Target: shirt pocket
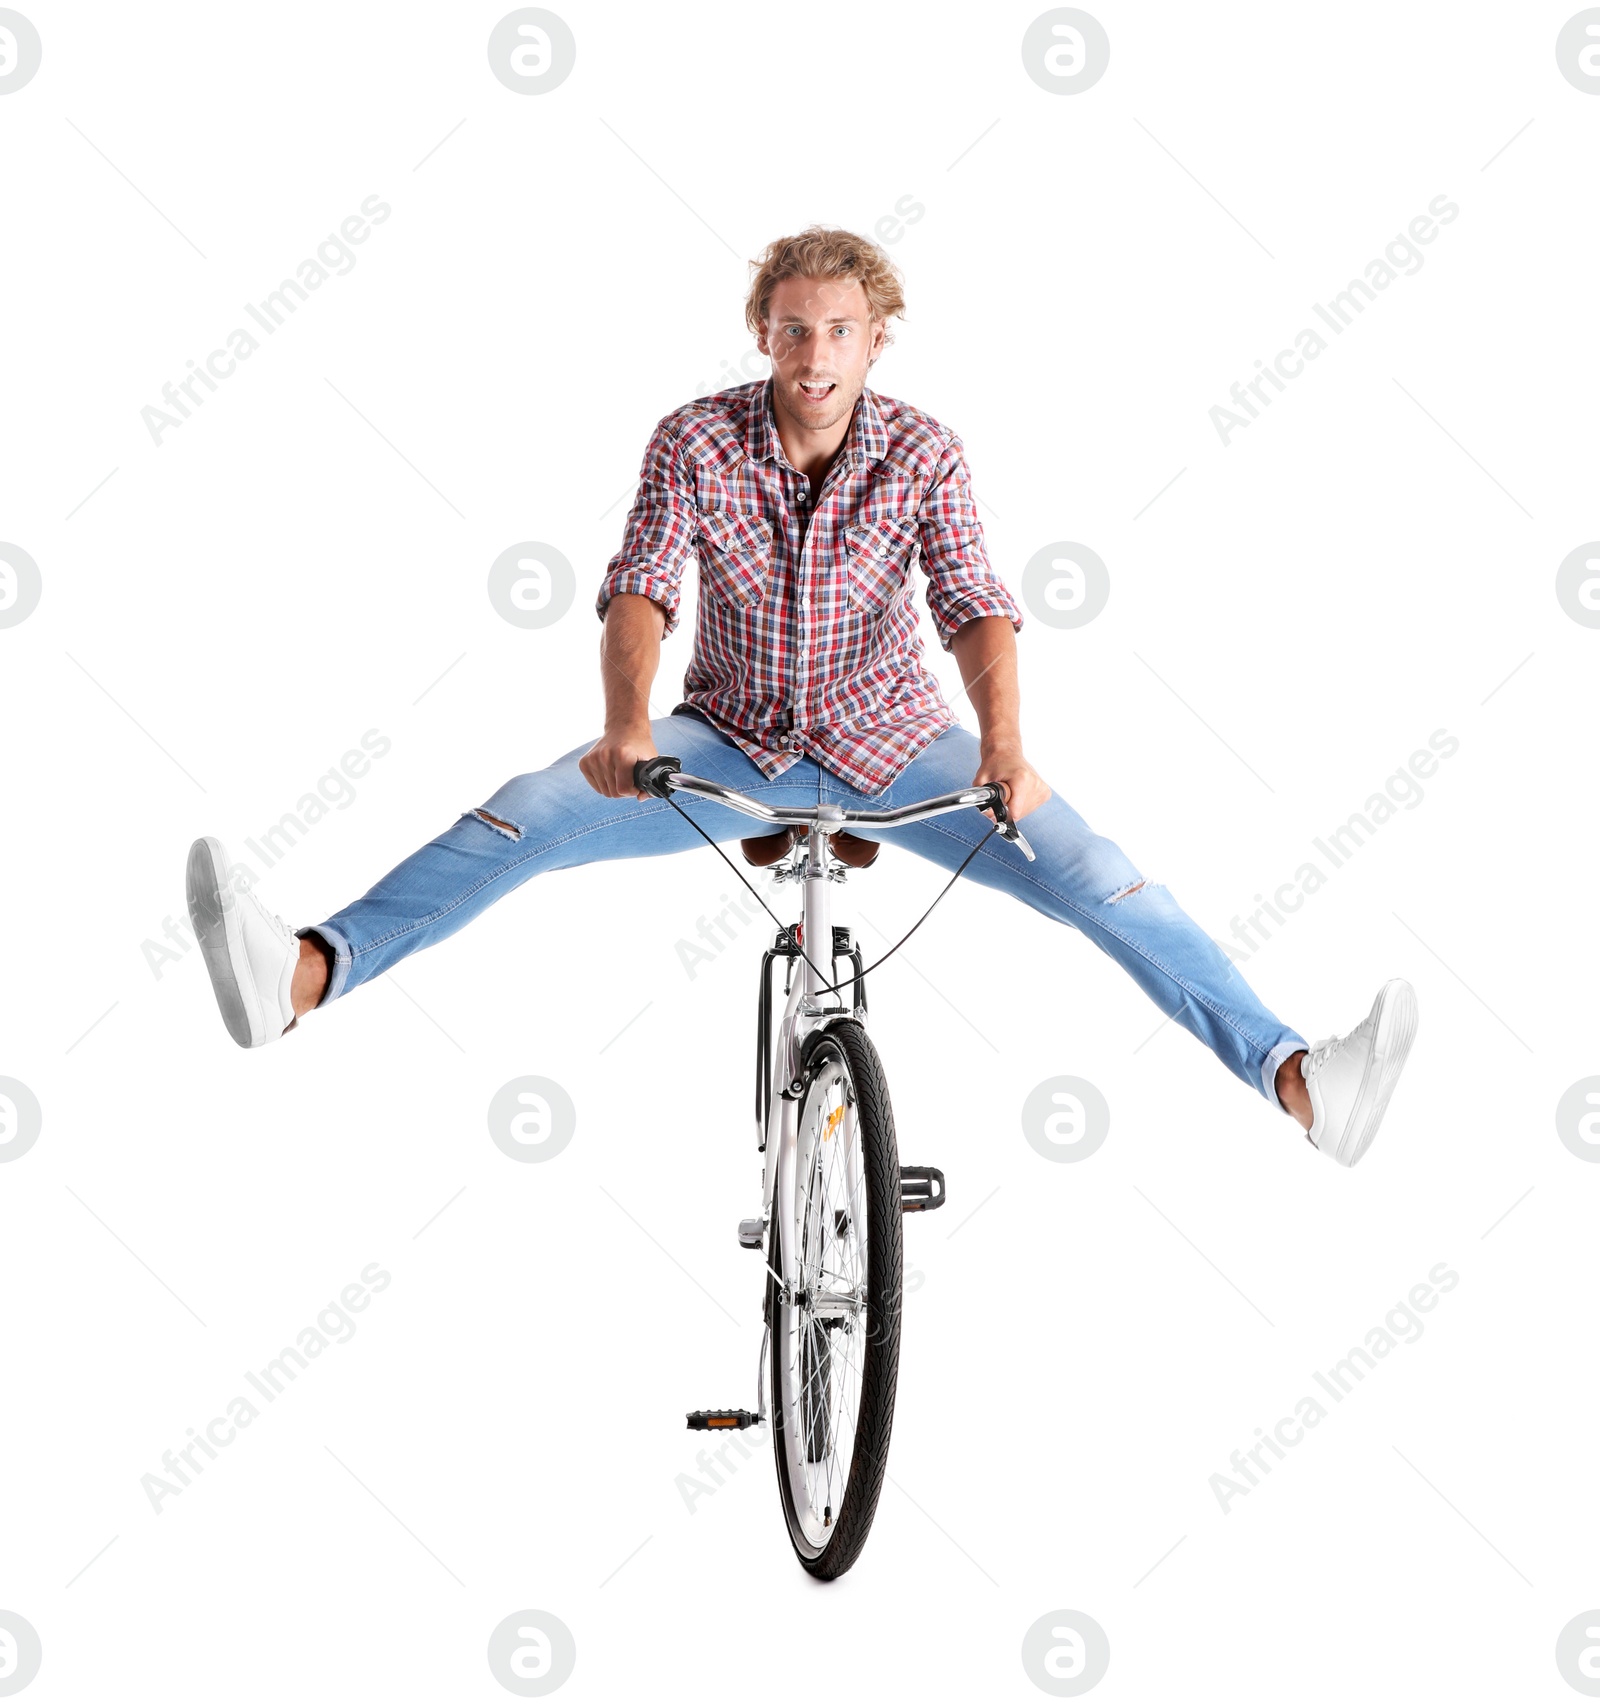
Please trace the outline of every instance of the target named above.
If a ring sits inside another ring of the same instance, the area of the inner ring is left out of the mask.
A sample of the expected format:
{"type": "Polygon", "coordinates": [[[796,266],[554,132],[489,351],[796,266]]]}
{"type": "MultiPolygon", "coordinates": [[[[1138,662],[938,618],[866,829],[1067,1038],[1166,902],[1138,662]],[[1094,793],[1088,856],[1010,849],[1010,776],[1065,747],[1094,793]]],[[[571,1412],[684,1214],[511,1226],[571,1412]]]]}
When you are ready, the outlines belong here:
{"type": "Polygon", "coordinates": [[[713,598],[739,607],[756,603],[764,596],[771,566],[773,542],[772,522],[760,514],[728,510],[701,510],[696,545],[702,586],[713,598]]]}
{"type": "Polygon", "coordinates": [[[872,522],[849,526],[845,531],[847,567],[847,595],[852,606],[871,614],[884,611],[906,583],[918,545],[917,516],[912,513],[882,517],[872,522]]]}

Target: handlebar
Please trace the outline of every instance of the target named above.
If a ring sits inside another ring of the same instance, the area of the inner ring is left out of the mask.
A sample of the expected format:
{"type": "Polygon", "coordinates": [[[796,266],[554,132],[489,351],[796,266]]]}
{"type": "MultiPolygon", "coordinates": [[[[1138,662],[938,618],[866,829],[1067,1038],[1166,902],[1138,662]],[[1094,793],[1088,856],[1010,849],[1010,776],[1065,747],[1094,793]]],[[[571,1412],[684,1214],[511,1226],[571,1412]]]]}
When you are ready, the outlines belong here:
{"type": "Polygon", "coordinates": [[[969,807],[993,812],[1001,836],[1016,845],[1030,863],[1036,856],[1007,809],[1004,789],[999,783],[987,783],[895,809],[848,809],[823,802],[809,808],[776,808],[725,786],[681,772],[678,758],[662,755],[637,761],[633,773],[634,784],[642,793],[664,799],[677,790],[720,803],[766,823],[815,827],[826,831],[852,824],[890,828],[921,821],[947,812],[969,807]]]}

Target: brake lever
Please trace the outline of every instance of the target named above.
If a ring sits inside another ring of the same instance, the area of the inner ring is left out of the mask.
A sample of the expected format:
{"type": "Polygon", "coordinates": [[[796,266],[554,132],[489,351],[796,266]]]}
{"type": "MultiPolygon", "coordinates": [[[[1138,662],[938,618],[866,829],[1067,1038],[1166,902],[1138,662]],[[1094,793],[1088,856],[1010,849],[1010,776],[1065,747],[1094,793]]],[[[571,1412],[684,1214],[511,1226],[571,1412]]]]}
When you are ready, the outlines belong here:
{"type": "Polygon", "coordinates": [[[1028,862],[1035,862],[1036,855],[1008,810],[1001,784],[990,784],[993,801],[992,809],[1002,837],[1017,846],[1028,862]]]}

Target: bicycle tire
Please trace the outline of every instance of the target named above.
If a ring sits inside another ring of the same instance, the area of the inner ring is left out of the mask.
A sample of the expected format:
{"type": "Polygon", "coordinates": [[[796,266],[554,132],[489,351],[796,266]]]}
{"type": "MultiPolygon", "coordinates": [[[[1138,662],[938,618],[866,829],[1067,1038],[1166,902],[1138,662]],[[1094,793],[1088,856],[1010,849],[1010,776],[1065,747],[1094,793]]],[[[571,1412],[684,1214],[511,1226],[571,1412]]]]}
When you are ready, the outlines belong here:
{"type": "MultiPolygon", "coordinates": [[[[860,1317],[858,1366],[841,1334],[855,1339],[857,1330],[842,1325],[817,1331],[815,1318],[784,1296],[771,1272],[767,1284],[767,1319],[770,1329],[770,1410],[776,1469],[788,1534],[799,1562],[812,1576],[831,1581],[852,1567],[864,1546],[874,1517],[886,1469],[897,1382],[903,1282],[903,1240],[898,1153],[889,1093],[880,1058],[860,1022],[843,1019],[812,1035],[802,1056],[799,1133],[803,1136],[821,1085],[847,1084],[853,1094],[854,1142],[858,1145],[866,1245],[865,1301],[860,1317]],[[841,1501],[823,1537],[817,1533],[814,1509],[802,1515],[796,1499],[796,1480],[804,1482],[804,1463],[816,1467],[827,1434],[815,1411],[784,1402],[797,1380],[784,1367],[799,1345],[796,1367],[807,1372],[801,1389],[816,1399],[810,1383],[832,1384],[837,1369],[843,1380],[860,1368],[849,1465],[841,1501]],[[790,1457],[791,1436],[799,1457],[790,1457]]],[[[783,1216],[773,1214],[769,1256],[771,1270],[786,1277],[783,1216]]],[[[839,1240],[847,1239],[850,1221],[840,1224],[837,1205],[824,1210],[839,1240]]],[[[803,1183],[797,1178],[794,1190],[799,1199],[803,1183]]]]}

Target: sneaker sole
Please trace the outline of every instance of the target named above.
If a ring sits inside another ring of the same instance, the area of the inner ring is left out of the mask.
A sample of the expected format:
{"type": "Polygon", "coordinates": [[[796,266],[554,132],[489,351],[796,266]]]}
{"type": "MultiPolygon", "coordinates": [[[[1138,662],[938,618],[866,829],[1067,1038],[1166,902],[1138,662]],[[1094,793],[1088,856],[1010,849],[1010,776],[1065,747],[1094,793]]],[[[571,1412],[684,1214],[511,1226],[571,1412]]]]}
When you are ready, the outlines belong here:
{"type": "Polygon", "coordinates": [[[1365,1079],[1335,1159],[1343,1166],[1352,1167],[1362,1158],[1374,1138],[1415,1036],[1419,1017],[1416,994],[1407,981],[1396,979],[1383,986],[1374,1005],[1374,1044],[1365,1079]]]}
{"type": "Polygon", "coordinates": [[[198,839],[190,849],[186,872],[186,897],[191,925],[199,942],[223,1022],[232,1040],[243,1048],[255,1047],[266,1041],[264,1024],[253,998],[253,983],[248,973],[235,897],[226,898],[223,846],[213,837],[198,839]]]}

